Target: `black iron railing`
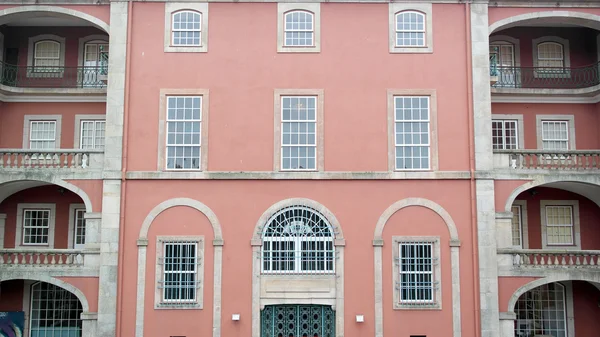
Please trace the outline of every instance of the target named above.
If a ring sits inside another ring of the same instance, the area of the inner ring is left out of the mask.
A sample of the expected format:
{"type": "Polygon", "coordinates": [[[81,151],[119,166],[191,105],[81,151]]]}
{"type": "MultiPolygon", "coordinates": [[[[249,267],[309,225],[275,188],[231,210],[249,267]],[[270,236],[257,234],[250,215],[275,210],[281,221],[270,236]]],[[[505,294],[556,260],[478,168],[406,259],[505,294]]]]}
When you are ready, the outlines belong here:
{"type": "Polygon", "coordinates": [[[498,80],[491,86],[497,88],[538,88],[561,89],[574,89],[591,87],[600,84],[600,62],[592,65],[582,67],[566,68],[542,67],[513,67],[499,66],[495,64],[490,64],[490,76],[497,76],[498,80]]]}
{"type": "Polygon", "coordinates": [[[107,63],[102,62],[97,66],[64,67],[44,66],[20,66],[12,65],[0,62],[0,84],[11,87],[28,88],[102,88],[106,87],[106,79],[108,72],[107,63]]]}

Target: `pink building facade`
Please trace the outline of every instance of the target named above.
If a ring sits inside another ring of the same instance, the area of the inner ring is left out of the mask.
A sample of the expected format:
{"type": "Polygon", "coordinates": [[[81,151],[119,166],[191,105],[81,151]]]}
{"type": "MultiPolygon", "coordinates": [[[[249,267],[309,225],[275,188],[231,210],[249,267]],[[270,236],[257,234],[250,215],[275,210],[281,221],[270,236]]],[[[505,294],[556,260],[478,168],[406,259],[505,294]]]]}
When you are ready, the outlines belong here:
{"type": "Polygon", "coordinates": [[[600,7],[569,1],[553,4],[512,1],[319,2],[69,1],[42,0],[34,4],[6,0],[0,8],[0,334],[34,337],[198,336],[305,337],[422,336],[483,337],[584,337],[598,331],[600,202],[600,123],[597,104],[600,100],[600,7]]]}

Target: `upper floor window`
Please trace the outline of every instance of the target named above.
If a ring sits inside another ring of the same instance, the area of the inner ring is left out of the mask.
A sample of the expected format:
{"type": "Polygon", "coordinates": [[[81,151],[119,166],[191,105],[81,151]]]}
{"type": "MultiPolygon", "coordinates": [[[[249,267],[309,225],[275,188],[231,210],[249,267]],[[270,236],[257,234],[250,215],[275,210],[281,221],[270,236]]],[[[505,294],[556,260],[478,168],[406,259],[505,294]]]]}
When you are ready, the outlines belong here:
{"type": "Polygon", "coordinates": [[[165,5],[165,15],[164,52],[207,52],[208,30],[208,3],[193,3],[189,2],[183,3],[167,2],[165,5]]]}
{"type": "Polygon", "coordinates": [[[569,150],[569,132],[568,121],[542,121],[542,134],[543,150],[569,150]]]}
{"type": "Polygon", "coordinates": [[[396,47],[422,47],[426,45],[425,26],[425,15],[419,12],[413,11],[405,11],[396,14],[396,47]]]}
{"type": "Polygon", "coordinates": [[[105,120],[82,120],[80,130],[81,130],[80,141],[80,149],[104,149],[105,124],[105,120]]]}
{"type": "Polygon", "coordinates": [[[47,40],[35,43],[34,56],[34,71],[39,72],[55,72],[59,70],[57,69],[60,65],[60,43],[55,41],[47,40]]]}
{"type": "Polygon", "coordinates": [[[320,51],[320,3],[278,3],[278,52],[316,52],[320,51]]]}
{"type": "Polygon", "coordinates": [[[15,246],[45,246],[42,248],[54,248],[54,240],[55,224],[56,208],[55,204],[47,203],[34,204],[32,203],[21,203],[17,205],[17,225],[15,239],[15,246]]]}
{"type": "Polygon", "coordinates": [[[391,53],[429,53],[433,52],[432,15],[432,5],[425,3],[420,4],[414,3],[407,3],[395,2],[389,4],[390,18],[390,40],[389,47],[391,53]]]}
{"type": "Polygon", "coordinates": [[[177,46],[201,46],[201,25],[202,17],[200,13],[192,11],[180,11],[173,14],[172,25],[172,45],[177,46]]]}
{"type": "Polygon", "coordinates": [[[311,96],[305,97],[299,96],[283,96],[281,99],[281,124],[282,135],[281,144],[282,148],[281,153],[281,170],[316,170],[317,160],[317,96],[311,96]]]}
{"type": "Polygon", "coordinates": [[[195,170],[200,169],[201,153],[202,96],[167,96],[166,133],[166,168],[173,170],[195,170]]]}
{"type": "Polygon", "coordinates": [[[52,120],[48,120],[44,121],[31,121],[30,126],[29,149],[56,149],[56,137],[57,135],[56,128],[57,130],[56,121],[52,120]]]}
{"type": "Polygon", "coordinates": [[[430,104],[428,96],[394,96],[394,103],[395,115],[394,119],[395,123],[394,128],[395,132],[395,170],[427,170],[431,168],[430,163],[431,154],[430,147],[430,104]]]}
{"type": "Polygon", "coordinates": [[[493,119],[492,122],[492,133],[493,149],[498,150],[517,149],[519,144],[518,133],[518,120],[501,120],[493,119]]]}
{"type": "Polygon", "coordinates": [[[563,47],[561,44],[553,42],[544,42],[537,45],[538,54],[538,67],[559,68],[564,68],[564,54],[563,47]]]}
{"type": "Polygon", "coordinates": [[[549,248],[553,246],[561,246],[562,249],[581,249],[580,221],[579,202],[576,200],[540,200],[542,236],[542,248],[549,248]]]}
{"type": "Polygon", "coordinates": [[[284,208],[271,217],[264,228],[262,235],[263,244],[262,249],[262,273],[291,274],[334,273],[334,234],[331,226],[324,216],[310,207],[298,205],[284,208]]]}
{"type": "Polygon", "coordinates": [[[536,77],[570,77],[570,61],[569,40],[554,36],[548,36],[532,40],[534,71],[533,75],[536,77]]]}

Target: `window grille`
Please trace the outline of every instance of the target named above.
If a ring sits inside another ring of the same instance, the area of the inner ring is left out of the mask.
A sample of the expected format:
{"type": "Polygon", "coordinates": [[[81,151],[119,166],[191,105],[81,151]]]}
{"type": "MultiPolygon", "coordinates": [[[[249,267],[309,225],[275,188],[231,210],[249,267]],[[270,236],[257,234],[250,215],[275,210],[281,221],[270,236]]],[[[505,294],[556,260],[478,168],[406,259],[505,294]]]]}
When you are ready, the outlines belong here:
{"type": "Polygon", "coordinates": [[[84,216],[85,212],[85,209],[76,209],[75,212],[75,231],[74,244],[75,246],[80,245],[84,245],[85,243],[85,235],[86,229],[84,216]]]}
{"type": "Polygon", "coordinates": [[[82,312],[82,306],[76,296],[66,290],[54,285],[42,282],[31,285],[30,329],[30,337],[77,337],[82,336],[82,321],[80,317],[82,312]]]}
{"type": "Polygon", "coordinates": [[[167,169],[176,170],[186,170],[200,169],[201,148],[202,96],[171,96],[167,98],[167,116],[166,165],[167,169]]]}
{"type": "Polygon", "coordinates": [[[335,337],[335,313],[330,306],[318,305],[267,305],[261,312],[261,337],[286,337],[291,336],[316,337],[335,337]]]}
{"type": "Polygon", "coordinates": [[[87,120],[85,121],[81,121],[81,125],[80,146],[81,149],[104,149],[105,124],[106,124],[104,120],[87,120]]]}
{"type": "Polygon", "coordinates": [[[394,96],[395,108],[394,114],[395,118],[395,166],[396,170],[426,170],[430,169],[430,101],[428,96],[394,96]]]}
{"type": "Polygon", "coordinates": [[[180,11],[172,15],[172,44],[175,46],[202,46],[201,36],[202,14],[192,11],[180,11]]]}
{"type": "Polygon", "coordinates": [[[568,121],[542,121],[542,145],[544,150],[568,150],[569,146],[568,121]]]}
{"type": "Polygon", "coordinates": [[[48,245],[49,232],[50,228],[50,210],[36,209],[25,209],[23,216],[23,245],[48,245]]]}
{"type": "Polygon", "coordinates": [[[574,240],[573,229],[574,225],[573,216],[573,210],[571,206],[546,206],[546,226],[547,245],[574,245],[574,240]]]}
{"type": "Polygon", "coordinates": [[[197,290],[199,286],[198,275],[198,265],[201,262],[198,257],[198,241],[163,241],[163,253],[159,260],[159,264],[162,265],[162,280],[159,281],[159,286],[162,290],[162,304],[172,305],[176,305],[180,304],[185,305],[197,302],[197,290]]]}
{"type": "Polygon", "coordinates": [[[34,48],[34,62],[33,66],[35,72],[58,72],[60,65],[60,51],[61,47],[59,42],[47,40],[35,43],[34,48]]]}
{"type": "Polygon", "coordinates": [[[522,219],[521,208],[520,204],[515,206],[512,206],[511,211],[512,209],[513,217],[511,222],[512,232],[512,245],[515,246],[522,247],[522,219]]]}
{"type": "Polygon", "coordinates": [[[30,149],[54,149],[56,146],[56,121],[30,121],[30,149]]]}
{"type": "Polygon", "coordinates": [[[281,136],[282,156],[281,170],[316,170],[317,134],[317,109],[316,105],[317,101],[317,96],[281,96],[282,107],[281,116],[282,129],[281,136]]]}
{"type": "Polygon", "coordinates": [[[518,147],[518,137],[517,120],[492,120],[492,130],[493,150],[515,149],[519,148],[518,147]]]}
{"type": "Polygon", "coordinates": [[[425,15],[421,13],[413,11],[404,11],[396,14],[396,47],[426,47],[425,28],[425,15]]]}
{"type": "Polygon", "coordinates": [[[263,273],[276,274],[293,274],[334,273],[334,236],[330,225],[323,215],[308,206],[291,206],[281,210],[271,217],[263,231],[262,259],[263,263],[263,273]]]}
{"type": "Polygon", "coordinates": [[[552,283],[543,285],[521,295],[515,306],[516,319],[515,330],[515,336],[544,336],[567,337],[566,304],[566,299],[564,286],[559,283],[552,283]]]}
{"type": "Polygon", "coordinates": [[[284,19],[285,30],[284,31],[284,46],[299,47],[310,47],[314,45],[314,16],[312,13],[305,11],[292,11],[285,14],[284,19]]]}
{"type": "Polygon", "coordinates": [[[411,242],[399,242],[399,255],[398,268],[400,275],[398,287],[399,287],[399,300],[401,304],[416,305],[432,305],[436,303],[435,292],[437,285],[434,273],[434,265],[437,264],[437,258],[434,257],[434,243],[429,241],[427,242],[409,241],[411,242]]]}

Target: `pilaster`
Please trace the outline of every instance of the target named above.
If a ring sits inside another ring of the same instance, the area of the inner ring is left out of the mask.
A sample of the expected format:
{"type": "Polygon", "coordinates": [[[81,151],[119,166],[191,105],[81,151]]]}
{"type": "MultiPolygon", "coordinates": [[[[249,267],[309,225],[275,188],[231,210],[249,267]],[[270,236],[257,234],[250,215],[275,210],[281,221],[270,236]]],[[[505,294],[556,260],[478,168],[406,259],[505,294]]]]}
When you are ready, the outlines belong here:
{"type": "Polygon", "coordinates": [[[5,224],[7,215],[5,214],[0,214],[0,249],[4,248],[5,226],[5,224]]]}
{"type": "Polygon", "coordinates": [[[507,248],[512,248],[512,224],[513,212],[496,212],[496,244],[498,249],[507,248]]]}

